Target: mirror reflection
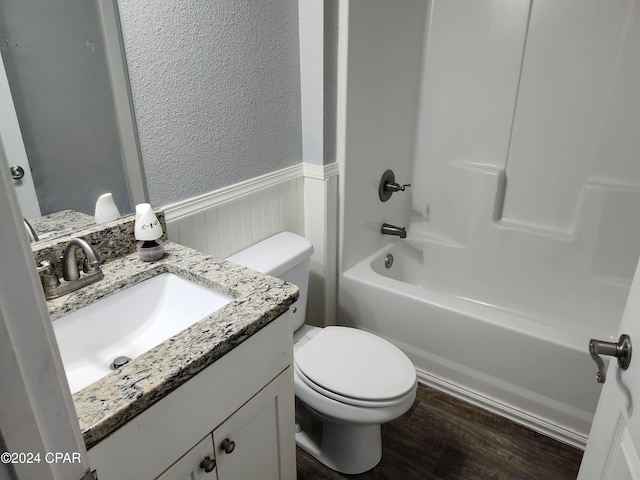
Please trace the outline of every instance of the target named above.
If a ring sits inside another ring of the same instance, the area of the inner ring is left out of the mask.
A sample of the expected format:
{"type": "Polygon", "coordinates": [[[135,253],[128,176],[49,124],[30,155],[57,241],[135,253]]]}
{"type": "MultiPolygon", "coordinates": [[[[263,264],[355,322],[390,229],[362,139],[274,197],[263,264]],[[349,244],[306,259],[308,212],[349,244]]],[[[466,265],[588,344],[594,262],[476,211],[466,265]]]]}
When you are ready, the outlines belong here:
{"type": "Polygon", "coordinates": [[[133,212],[136,203],[146,202],[146,197],[130,99],[116,7],[112,0],[9,0],[0,3],[0,50],[4,68],[0,69],[0,105],[3,111],[0,132],[9,165],[1,168],[10,168],[23,213],[35,230],[46,234],[70,226],[86,227],[87,222],[93,222],[96,201],[100,195],[110,192],[122,215],[133,212]],[[57,227],[43,230],[41,215],[57,227]]]}

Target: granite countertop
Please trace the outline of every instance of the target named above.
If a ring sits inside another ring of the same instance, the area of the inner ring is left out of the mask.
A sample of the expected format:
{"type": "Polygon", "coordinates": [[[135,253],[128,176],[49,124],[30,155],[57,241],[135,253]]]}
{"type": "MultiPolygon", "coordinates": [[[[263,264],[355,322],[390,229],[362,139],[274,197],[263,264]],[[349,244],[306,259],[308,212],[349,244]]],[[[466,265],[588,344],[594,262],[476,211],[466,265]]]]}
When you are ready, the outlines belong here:
{"type": "Polygon", "coordinates": [[[73,394],[73,400],[86,446],[90,448],[121,426],[164,397],[285,312],[298,296],[298,289],[293,285],[234,264],[171,242],[165,242],[165,257],[157,262],[143,262],[135,253],[120,257],[102,265],[104,279],[62,297],[47,302],[53,320],[118,291],[159,274],[167,272],[173,273],[232,297],[234,301],[120,368],[85,388],[73,394]]]}
{"type": "Polygon", "coordinates": [[[83,213],[72,210],[62,210],[37,218],[27,219],[39,237],[41,241],[49,241],[62,236],[67,235],[75,231],[88,228],[95,225],[94,217],[83,213]]]}

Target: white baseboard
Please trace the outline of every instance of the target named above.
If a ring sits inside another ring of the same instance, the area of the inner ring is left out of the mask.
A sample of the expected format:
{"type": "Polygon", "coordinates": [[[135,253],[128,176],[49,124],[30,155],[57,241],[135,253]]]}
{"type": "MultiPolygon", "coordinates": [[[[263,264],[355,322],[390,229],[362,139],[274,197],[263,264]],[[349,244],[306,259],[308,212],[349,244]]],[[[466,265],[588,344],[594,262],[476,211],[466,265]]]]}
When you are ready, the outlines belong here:
{"type": "Polygon", "coordinates": [[[587,437],[561,426],[553,424],[529,413],[521,411],[469,390],[417,369],[418,382],[434,388],[482,409],[499,415],[539,433],[582,450],[586,448],[587,437]]]}

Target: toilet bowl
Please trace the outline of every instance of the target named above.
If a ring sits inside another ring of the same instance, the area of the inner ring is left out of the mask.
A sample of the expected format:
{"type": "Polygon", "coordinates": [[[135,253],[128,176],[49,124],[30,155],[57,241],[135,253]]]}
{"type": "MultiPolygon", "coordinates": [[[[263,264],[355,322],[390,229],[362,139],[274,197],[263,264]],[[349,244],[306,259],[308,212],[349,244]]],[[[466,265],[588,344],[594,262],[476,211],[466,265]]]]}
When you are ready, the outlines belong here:
{"type": "Polygon", "coordinates": [[[415,400],[417,382],[415,368],[406,355],[391,343],[370,333],[348,327],[334,326],[322,328],[304,325],[308,289],[309,261],[313,248],[308,240],[289,232],[283,232],[260,242],[226,259],[299,286],[301,296],[292,309],[294,390],[296,397],[296,444],[327,466],[342,473],[353,474],[364,472],[376,466],[382,457],[381,424],[393,420],[407,411],[415,400]]]}

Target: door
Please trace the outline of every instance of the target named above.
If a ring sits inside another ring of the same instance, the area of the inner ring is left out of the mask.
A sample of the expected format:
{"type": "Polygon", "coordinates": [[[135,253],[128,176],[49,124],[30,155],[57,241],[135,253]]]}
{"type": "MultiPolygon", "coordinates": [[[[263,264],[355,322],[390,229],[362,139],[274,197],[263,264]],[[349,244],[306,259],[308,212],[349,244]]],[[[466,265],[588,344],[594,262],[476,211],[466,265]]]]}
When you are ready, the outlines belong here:
{"type": "Polygon", "coordinates": [[[41,217],[41,213],[31,173],[31,168],[26,153],[5,69],[0,52],[0,113],[0,139],[4,148],[8,166],[0,165],[0,168],[11,168],[13,183],[18,201],[23,217],[29,219],[41,217]]]}
{"type": "Polygon", "coordinates": [[[273,480],[292,480],[296,478],[295,465],[295,451],[292,384],[291,369],[287,369],[277,377],[230,417],[212,433],[216,452],[218,480],[245,480],[250,479],[273,480]]]}
{"type": "MultiPolygon", "coordinates": [[[[28,243],[7,169],[0,168],[0,244],[4,252],[0,256],[0,377],[3,385],[0,389],[0,451],[19,455],[15,460],[0,466],[0,478],[67,480],[85,478],[84,474],[90,470],[88,458],[57,346],[42,289],[35,267],[32,251],[28,243]]],[[[0,167],[6,165],[2,142],[0,138],[0,167]]]]}
{"type": "MultiPolygon", "coordinates": [[[[640,402],[640,268],[637,267],[621,323],[619,332],[628,334],[636,351],[632,350],[631,361],[627,370],[621,370],[616,359],[610,360],[607,373],[593,422],[578,478],[580,480],[603,479],[619,480],[640,479],[640,405],[633,402],[640,402]]],[[[594,382],[597,369],[594,362],[594,382]]]]}

